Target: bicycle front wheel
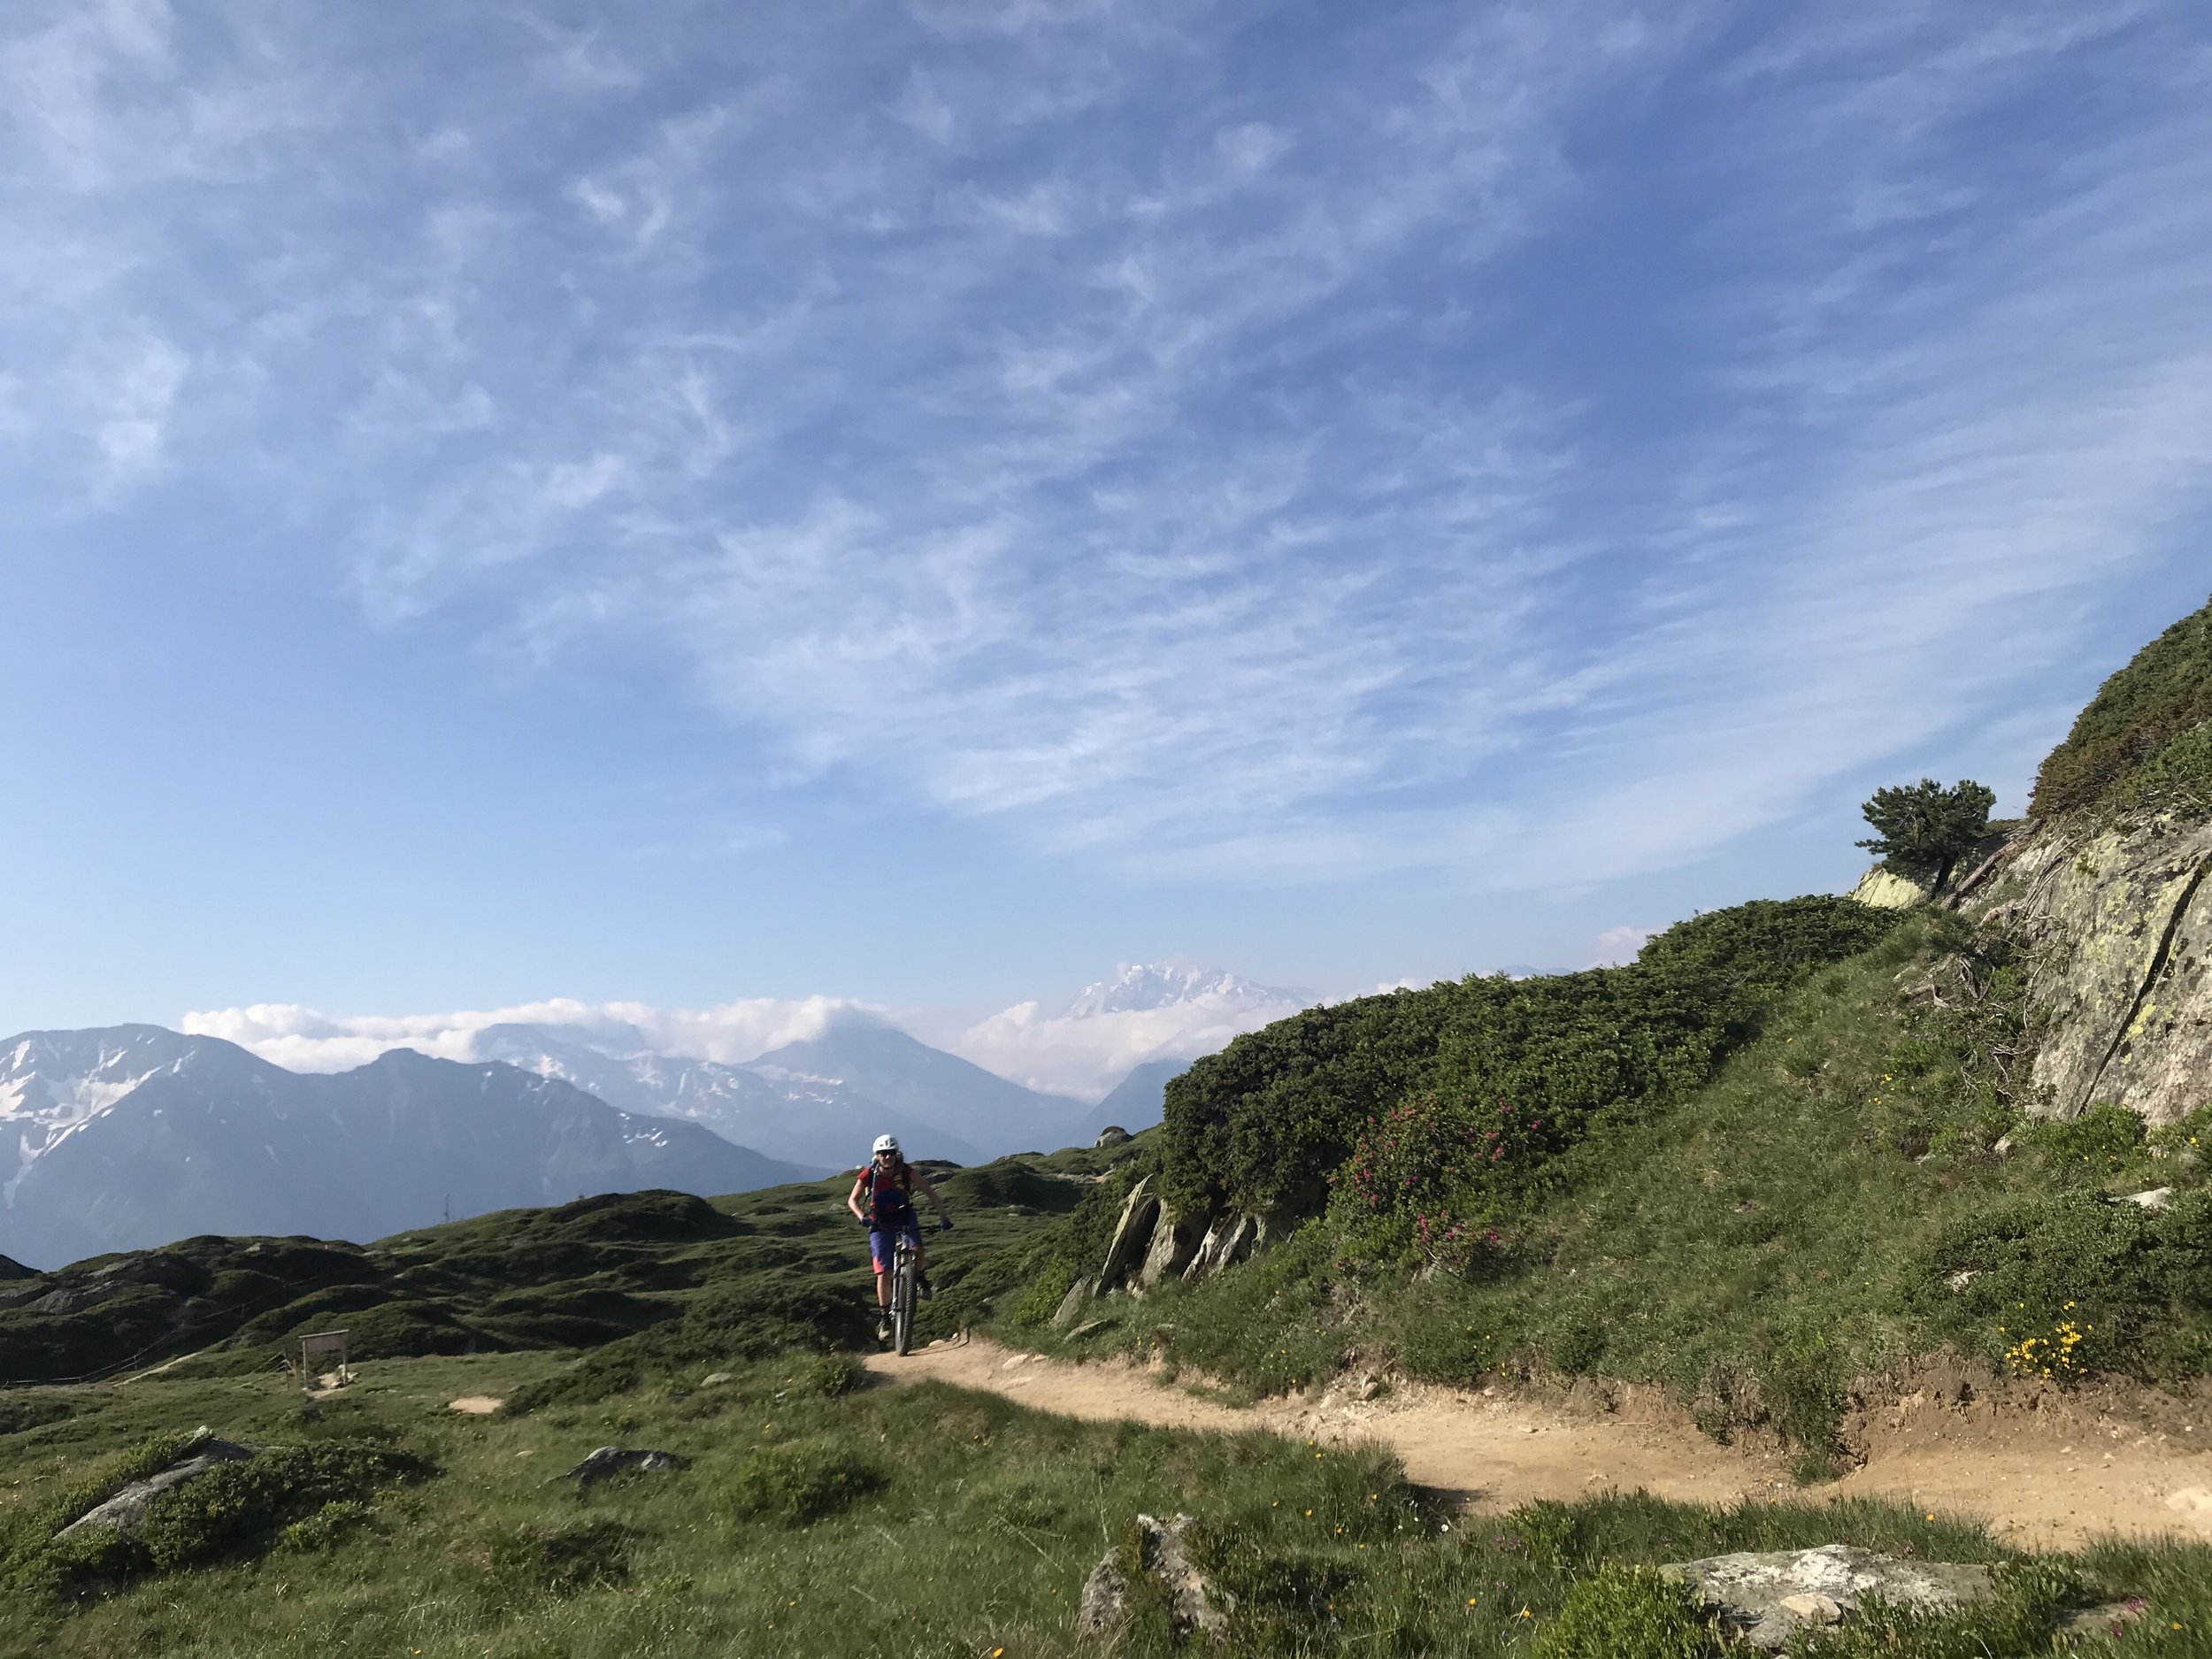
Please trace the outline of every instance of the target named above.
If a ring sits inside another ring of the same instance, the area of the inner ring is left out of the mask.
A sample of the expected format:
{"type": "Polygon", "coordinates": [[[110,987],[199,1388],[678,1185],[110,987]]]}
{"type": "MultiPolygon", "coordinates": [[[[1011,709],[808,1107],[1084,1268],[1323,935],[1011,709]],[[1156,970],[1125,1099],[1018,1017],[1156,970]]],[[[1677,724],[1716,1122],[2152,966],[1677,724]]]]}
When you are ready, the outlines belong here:
{"type": "Polygon", "coordinates": [[[899,1249],[893,1282],[893,1319],[895,1352],[903,1357],[910,1353],[917,1296],[917,1272],[912,1250],[902,1244],[899,1249]]]}

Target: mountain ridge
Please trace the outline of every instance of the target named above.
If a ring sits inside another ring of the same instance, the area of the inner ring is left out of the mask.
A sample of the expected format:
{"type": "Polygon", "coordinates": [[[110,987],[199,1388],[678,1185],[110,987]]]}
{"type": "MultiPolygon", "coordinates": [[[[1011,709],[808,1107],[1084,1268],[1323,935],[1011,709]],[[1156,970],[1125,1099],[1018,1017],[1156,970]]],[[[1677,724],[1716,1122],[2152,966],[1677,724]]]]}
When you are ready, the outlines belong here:
{"type": "Polygon", "coordinates": [[[546,1203],[587,1193],[664,1187],[708,1195],[803,1178],[807,1172],[727,1141],[698,1125],[620,1111],[570,1084],[500,1063],[463,1064],[397,1048],[346,1073],[291,1073],[225,1040],[140,1026],[21,1033],[0,1046],[0,1130],[13,1141],[19,1161],[0,1189],[0,1250],[19,1258],[59,1262],[207,1233],[377,1237],[437,1217],[449,1205],[461,1214],[546,1203]]]}

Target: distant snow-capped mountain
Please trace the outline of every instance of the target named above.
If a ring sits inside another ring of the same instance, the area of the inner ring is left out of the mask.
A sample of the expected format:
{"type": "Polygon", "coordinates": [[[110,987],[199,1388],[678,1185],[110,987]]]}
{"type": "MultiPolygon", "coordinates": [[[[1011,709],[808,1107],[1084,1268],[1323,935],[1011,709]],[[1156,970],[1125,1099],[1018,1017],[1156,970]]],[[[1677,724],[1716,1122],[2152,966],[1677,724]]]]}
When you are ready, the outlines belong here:
{"type": "Polygon", "coordinates": [[[664,1187],[710,1195],[798,1179],[808,1172],[733,1144],[699,1125],[619,1111],[566,1081],[497,1064],[464,1064],[397,1049],[349,1072],[305,1075],[287,1071],[227,1041],[142,1025],[22,1034],[0,1046],[0,1253],[48,1267],[110,1250],[146,1247],[202,1233],[311,1233],[366,1240],[440,1217],[568,1200],[585,1194],[664,1187]]]}
{"type": "Polygon", "coordinates": [[[1156,964],[1123,964],[1114,978],[1086,987],[1069,1005],[1065,1017],[1078,1019],[1194,1006],[1213,1009],[1302,1006],[1314,1000],[1304,992],[1260,985],[1224,971],[1199,967],[1156,964]]]}
{"type": "Polygon", "coordinates": [[[1316,1000],[1302,991],[1262,985],[1221,970],[1165,964],[1124,964],[1113,978],[1087,987],[1059,1013],[1049,1013],[1036,1001],[1016,1004],[966,1029],[954,1042],[959,1053],[1001,1075],[1017,1079],[1032,1087],[1100,1101],[1138,1068],[1169,1060],[1182,1063],[1224,1048],[1239,1034],[1289,1016],[1316,1000]]]}
{"type": "Polygon", "coordinates": [[[902,1075],[897,1067],[867,1066],[865,1078],[849,1078],[833,1032],[818,1044],[796,1045],[741,1065],[652,1052],[639,1033],[605,1029],[512,1024],[487,1027],[474,1041],[477,1058],[501,1061],[542,1076],[559,1078],[625,1110],[695,1122],[726,1138],[816,1172],[858,1166],[876,1135],[890,1132],[917,1155],[969,1163],[983,1161],[979,1140],[966,1118],[967,1096],[1014,1087],[996,1078],[969,1090],[917,1091],[910,1079],[927,1070],[928,1057],[965,1065],[916,1042],[902,1075]],[[918,1099],[931,1109],[927,1116],[912,1109],[918,1099]],[[962,1133],[941,1126],[947,1121],[961,1123],[962,1133]]]}

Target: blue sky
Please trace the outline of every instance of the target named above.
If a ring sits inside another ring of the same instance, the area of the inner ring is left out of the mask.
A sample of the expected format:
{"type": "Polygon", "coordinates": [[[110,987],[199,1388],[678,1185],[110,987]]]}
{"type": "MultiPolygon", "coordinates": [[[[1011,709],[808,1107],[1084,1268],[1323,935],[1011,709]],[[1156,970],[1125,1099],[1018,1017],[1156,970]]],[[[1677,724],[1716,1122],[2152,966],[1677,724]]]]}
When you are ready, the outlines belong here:
{"type": "Polygon", "coordinates": [[[1088,3],[486,7],[19,0],[0,25],[0,707],[7,739],[0,1028],[102,1023],[271,1002],[349,1012],[494,1007],[553,996],[681,1006],[826,995],[964,1017],[1170,956],[1331,993],[1518,963],[1582,966],[1606,930],[1851,880],[1861,798],[1923,772],[1982,777],[2016,810],[2037,760],[2104,673],[2212,588],[2212,35],[2197,4],[1385,6],[1088,3]]]}

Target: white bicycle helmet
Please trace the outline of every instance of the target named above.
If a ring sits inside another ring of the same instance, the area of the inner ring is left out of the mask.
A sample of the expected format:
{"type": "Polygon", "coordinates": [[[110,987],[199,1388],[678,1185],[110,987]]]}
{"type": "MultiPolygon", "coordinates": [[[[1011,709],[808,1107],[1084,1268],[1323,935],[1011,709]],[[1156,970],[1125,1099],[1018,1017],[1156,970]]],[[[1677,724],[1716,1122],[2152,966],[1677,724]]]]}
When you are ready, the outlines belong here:
{"type": "Polygon", "coordinates": [[[900,1151],[899,1143],[895,1136],[887,1133],[879,1136],[875,1139],[872,1150],[872,1156],[887,1152],[896,1154],[900,1151]]]}

